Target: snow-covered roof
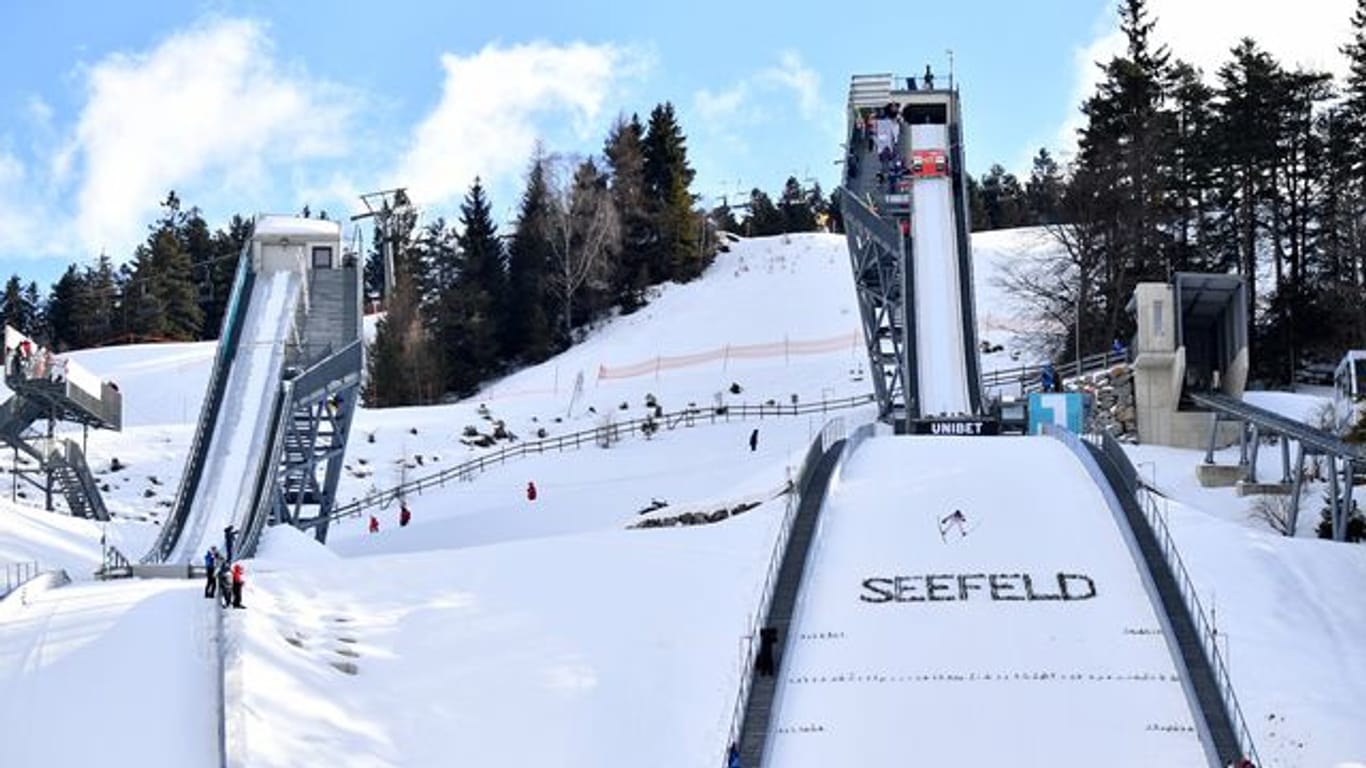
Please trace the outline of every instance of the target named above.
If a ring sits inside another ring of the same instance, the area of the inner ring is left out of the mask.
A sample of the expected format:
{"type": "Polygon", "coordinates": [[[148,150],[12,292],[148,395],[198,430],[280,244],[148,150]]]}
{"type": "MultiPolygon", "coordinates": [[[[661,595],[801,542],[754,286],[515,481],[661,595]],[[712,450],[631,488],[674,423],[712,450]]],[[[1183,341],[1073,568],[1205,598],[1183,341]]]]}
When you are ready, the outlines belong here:
{"type": "Polygon", "coordinates": [[[339,222],[329,220],[276,215],[258,215],[255,226],[255,239],[297,238],[313,240],[320,239],[340,239],[341,227],[339,222]]]}

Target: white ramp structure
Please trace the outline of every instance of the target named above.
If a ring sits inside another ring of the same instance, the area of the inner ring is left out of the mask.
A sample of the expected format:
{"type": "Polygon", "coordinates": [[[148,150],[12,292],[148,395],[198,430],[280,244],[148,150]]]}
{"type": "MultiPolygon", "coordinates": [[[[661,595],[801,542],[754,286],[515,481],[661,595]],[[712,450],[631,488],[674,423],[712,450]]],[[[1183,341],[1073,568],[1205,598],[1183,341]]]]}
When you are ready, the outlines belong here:
{"type": "Polygon", "coordinates": [[[1083,466],[1061,443],[1039,438],[881,437],[865,441],[838,469],[825,502],[782,666],[763,765],[795,768],[840,765],[908,765],[1201,766],[1209,764],[1176,666],[1120,526],[1083,466]],[[992,482],[982,482],[982,466],[992,466],[992,482]],[[960,509],[965,522],[945,520],[960,509]]]}
{"type": "Polygon", "coordinates": [[[173,511],[144,564],[152,568],[195,563],[212,544],[231,551],[234,556],[249,556],[265,524],[286,523],[313,530],[320,540],[325,537],[350,425],[358,398],[363,347],[360,314],[360,269],[355,256],[341,253],[340,225],[334,221],[277,216],[257,217],[253,237],[241,257],[219,339],[217,356],[173,511]]]}
{"type": "Polygon", "coordinates": [[[303,261],[283,263],[271,271],[260,272],[246,307],[241,339],[228,378],[218,422],[212,434],[202,478],[194,490],[192,523],[182,534],[176,550],[170,559],[174,562],[192,562],[210,546],[222,541],[224,528],[244,520],[255,501],[254,493],[262,462],[266,460],[272,440],[271,408],[265,407],[272,402],[279,387],[286,347],[303,284],[303,261]]]}
{"type": "Polygon", "coordinates": [[[964,435],[992,434],[997,430],[982,396],[977,343],[960,104],[956,90],[912,87],[913,80],[886,75],[854,76],[848,102],[849,129],[841,207],[881,419],[901,432],[964,435]]]}
{"type": "MultiPolygon", "coordinates": [[[[915,333],[919,364],[917,374],[920,413],[925,416],[967,415],[973,411],[968,378],[967,360],[976,350],[965,348],[958,252],[955,240],[954,205],[950,177],[927,174],[912,178],[911,240],[913,251],[915,333]]],[[[910,125],[910,146],[913,157],[934,156],[947,157],[948,148],[948,126],[944,124],[910,125]]]]}

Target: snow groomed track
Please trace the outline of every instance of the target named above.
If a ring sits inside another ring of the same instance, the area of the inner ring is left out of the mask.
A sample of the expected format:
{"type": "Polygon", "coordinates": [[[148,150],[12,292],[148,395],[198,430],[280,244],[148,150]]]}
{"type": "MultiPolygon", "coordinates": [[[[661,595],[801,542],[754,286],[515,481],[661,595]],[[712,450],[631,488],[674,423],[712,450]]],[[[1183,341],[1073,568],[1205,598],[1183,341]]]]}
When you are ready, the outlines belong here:
{"type": "Polygon", "coordinates": [[[866,441],[838,472],[826,501],[782,666],[765,766],[896,765],[993,765],[1005,750],[1021,765],[1200,766],[1207,764],[1174,662],[1119,527],[1084,469],[1062,445],[1042,438],[943,438],[886,437],[866,441]],[[967,517],[966,534],[951,529],[941,536],[940,520],[957,508],[967,517]],[[981,467],[992,467],[991,483],[981,482],[981,467]]]}
{"type": "Polygon", "coordinates": [[[169,560],[173,562],[194,562],[212,543],[221,546],[224,528],[230,524],[239,525],[253,502],[253,489],[260,465],[272,445],[271,404],[280,385],[286,339],[295,314],[303,279],[298,272],[286,269],[258,275],[247,304],[241,339],[233,359],[200,481],[194,491],[191,516],[169,560]]]}
{"type": "MultiPolygon", "coordinates": [[[[967,371],[966,356],[976,351],[966,349],[962,324],[961,294],[951,181],[948,176],[926,176],[912,181],[912,258],[916,344],[918,358],[917,387],[920,398],[920,412],[923,416],[966,415],[972,412],[967,371]]],[[[910,149],[948,151],[947,124],[910,125],[910,149]]]]}

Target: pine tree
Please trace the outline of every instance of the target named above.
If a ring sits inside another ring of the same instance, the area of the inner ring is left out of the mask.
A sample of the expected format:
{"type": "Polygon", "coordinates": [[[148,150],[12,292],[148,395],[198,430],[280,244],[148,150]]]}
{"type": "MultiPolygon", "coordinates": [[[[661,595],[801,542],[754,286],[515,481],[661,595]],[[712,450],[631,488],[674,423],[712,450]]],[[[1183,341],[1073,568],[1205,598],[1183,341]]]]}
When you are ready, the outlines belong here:
{"type": "Polygon", "coordinates": [[[977,179],[970,174],[967,174],[967,187],[968,207],[970,227],[973,232],[991,230],[987,215],[985,201],[983,197],[981,185],[977,179]]]}
{"type": "Polygon", "coordinates": [[[783,233],[784,220],[782,214],[774,204],[769,196],[758,188],[751,189],[747,215],[743,225],[746,236],[753,237],[771,236],[783,233]]]}
{"type": "Polygon", "coordinates": [[[621,228],[621,243],[613,283],[615,301],[626,315],[645,304],[645,288],[651,284],[650,255],[656,235],[652,224],[645,172],[644,129],[634,114],[629,122],[620,117],[612,127],[605,142],[604,154],[610,174],[611,196],[621,228]]]}
{"type": "Polygon", "coordinates": [[[230,219],[227,230],[218,230],[214,233],[210,251],[211,262],[206,268],[206,279],[205,288],[207,292],[203,330],[204,338],[216,338],[220,332],[223,319],[236,275],[239,260],[246,245],[251,239],[254,228],[254,220],[236,214],[230,219]]]}
{"type": "Polygon", "coordinates": [[[1216,195],[1215,165],[1217,161],[1217,147],[1215,138],[1214,90],[1205,83],[1201,72],[1186,62],[1174,63],[1172,96],[1176,112],[1176,133],[1173,150],[1172,191],[1174,211],[1173,271],[1226,271],[1226,266],[1216,259],[1209,242],[1209,225],[1216,195]]]}
{"type": "Polygon", "coordinates": [[[1086,224],[1088,237],[1105,256],[1100,290],[1090,298],[1099,306],[1083,308],[1083,314],[1100,313],[1105,338],[1113,338],[1128,321],[1124,308],[1137,281],[1167,279],[1172,271],[1170,174],[1176,132],[1174,116],[1165,104],[1170,74],[1170,53],[1149,41],[1155,23],[1149,16],[1145,0],[1123,0],[1120,9],[1121,30],[1126,37],[1126,52],[1102,65],[1103,78],[1096,91],[1081,108],[1088,122],[1081,130],[1076,174],[1087,180],[1079,188],[1095,198],[1073,208],[1096,218],[1086,224]]]}
{"type": "Polygon", "coordinates": [[[553,255],[545,236],[549,211],[549,202],[546,181],[545,159],[538,152],[532,161],[509,249],[508,304],[504,323],[505,335],[504,347],[509,357],[522,359],[529,363],[538,363],[550,356],[552,334],[546,310],[547,300],[547,269],[553,255]]]}
{"type": "Polygon", "coordinates": [[[121,319],[122,288],[119,283],[119,273],[106,253],[102,253],[94,267],[85,269],[84,280],[87,291],[81,298],[89,304],[78,304],[77,324],[79,343],[75,345],[80,347],[93,346],[109,343],[122,330],[121,319]]]}
{"type": "MultiPolygon", "coordinates": [[[[1257,296],[1257,282],[1261,245],[1273,246],[1273,226],[1270,215],[1276,196],[1275,178],[1279,157],[1278,138],[1284,74],[1276,61],[1250,38],[1243,38],[1232,51],[1232,59],[1219,69],[1217,114],[1218,170],[1220,185],[1220,207],[1214,244],[1225,261],[1234,264],[1246,282],[1248,295],[1257,296]]],[[[1256,339],[1254,329],[1250,328],[1249,339],[1256,339]]]]}
{"type": "Polygon", "coordinates": [[[431,323],[445,366],[447,387],[462,397],[475,393],[480,382],[499,370],[501,358],[500,344],[502,332],[499,325],[505,293],[505,266],[503,250],[492,220],[491,209],[480,180],[476,178],[461,207],[461,231],[452,247],[441,248],[437,261],[443,262],[441,284],[429,287],[441,292],[433,298],[435,315],[431,323]]]}
{"type": "Polygon", "coordinates": [[[808,195],[794,176],[790,176],[785,183],[779,204],[783,232],[808,232],[815,229],[815,216],[810,206],[808,195]]]}
{"type": "Polygon", "coordinates": [[[430,404],[439,400],[443,389],[439,368],[419,306],[418,292],[412,278],[404,268],[395,268],[395,288],[388,302],[385,315],[376,323],[376,336],[367,356],[366,404],[372,408],[430,404]]]}
{"type": "Polygon", "coordinates": [[[1335,224],[1346,228],[1341,254],[1350,285],[1360,288],[1366,285],[1366,0],[1358,0],[1351,20],[1352,38],[1341,50],[1348,60],[1349,70],[1343,86],[1343,103],[1337,115],[1340,125],[1342,155],[1340,161],[1348,197],[1341,201],[1340,219],[1335,224]]]}
{"type": "Polygon", "coordinates": [[[3,295],[0,299],[0,316],[5,324],[23,333],[31,335],[35,329],[36,307],[29,301],[20,278],[17,274],[11,276],[5,284],[3,295]]]}
{"type": "Polygon", "coordinates": [[[191,261],[183,234],[191,217],[181,211],[179,199],[173,190],[163,203],[163,217],[152,225],[147,241],[137,249],[130,286],[132,297],[131,332],[144,336],[177,340],[197,340],[202,329],[203,317],[191,261]]]}
{"type": "Polygon", "coordinates": [[[692,209],[693,199],[689,190],[695,174],[687,162],[686,140],[677,122],[672,104],[667,102],[652,109],[643,143],[645,160],[644,169],[647,194],[654,226],[658,234],[649,261],[651,279],[659,281],[671,280],[688,281],[700,275],[714,254],[704,253],[699,243],[698,230],[692,209]]]}
{"type": "Polygon", "coordinates": [[[1025,186],[1025,200],[1028,213],[1028,223],[1037,226],[1057,223],[1064,181],[1058,164],[1046,148],[1041,148],[1033,160],[1031,175],[1025,186]]]}
{"type": "Polygon", "coordinates": [[[75,348],[79,338],[78,326],[81,321],[79,317],[82,293],[88,293],[88,288],[81,273],[74,264],[69,266],[63,274],[53,285],[47,301],[47,319],[51,342],[54,349],[63,351],[75,348]]]}

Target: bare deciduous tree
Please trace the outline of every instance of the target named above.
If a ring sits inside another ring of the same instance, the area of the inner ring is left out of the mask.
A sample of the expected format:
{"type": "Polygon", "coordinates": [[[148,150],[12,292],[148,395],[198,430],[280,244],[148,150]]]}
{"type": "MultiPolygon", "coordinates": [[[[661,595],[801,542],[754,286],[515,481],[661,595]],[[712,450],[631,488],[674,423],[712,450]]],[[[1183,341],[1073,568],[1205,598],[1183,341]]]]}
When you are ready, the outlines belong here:
{"type": "Polygon", "coordinates": [[[563,328],[566,338],[572,339],[574,298],[587,282],[607,281],[610,262],[608,256],[619,247],[621,236],[620,222],[604,178],[591,159],[581,161],[571,156],[554,156],[546,162],[549,211],[545,220],[546,234],[554,258],[548,273],[549,284],[561,301],[563,328]]]}
{"type": "Polygon", "coordinates": [[[1042,237],[1048,241],[1049,248],[1036,248],[1005,264],[996,283],[1018,303],[1026,315],[1040,330],[1027,345],[1051,357],[1086,353],[1087,349],[1107,348],[1118,321],[1109,305],[1114,303],[1107,287],[1124,276],[1111,274],[1114,268],[1105,259],[1105,229],[1094,223],[1099,220],[1096,183],[1088,177],[1077,177],[1074,173],[1069,180],[1069,191],[1063,201],[1062,223],[1046,225],[1042,237]]]}
{"type": "Polygon", "coordinates": [[[1284,536],[1293,536],[1295,532],[1291,529],[1292,505],[1292,496],[1284,496],[1260,495],[1252,502],[1249,512],[1249,518],[1263,521],[1274,531],[1284,536]]]}

